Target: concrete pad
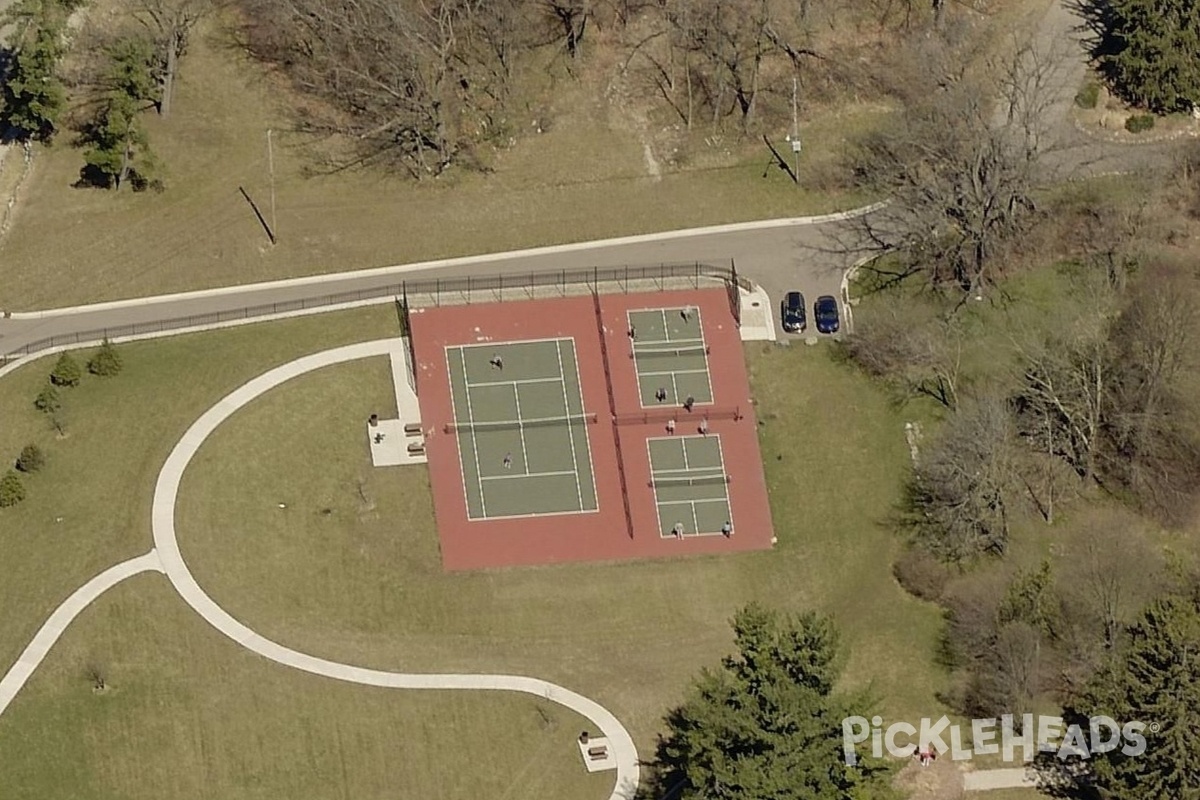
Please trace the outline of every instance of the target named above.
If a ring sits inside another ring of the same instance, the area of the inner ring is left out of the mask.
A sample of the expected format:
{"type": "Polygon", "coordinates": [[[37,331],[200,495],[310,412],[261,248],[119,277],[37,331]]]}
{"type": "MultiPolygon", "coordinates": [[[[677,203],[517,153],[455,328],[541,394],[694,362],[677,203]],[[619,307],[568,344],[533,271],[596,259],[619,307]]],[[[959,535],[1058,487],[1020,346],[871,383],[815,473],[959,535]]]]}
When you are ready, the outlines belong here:
{"type": "Polygon", "coordinates": [[[606,737],[593,737],[585,744],[576,739],[576,741],[586,768],[589,773],[611,770],[616,768],[616,761],[613,755],[613,751],[606,737]],[[595,759],[588,755],[588,750],[596,747],[604,747],[607,752],[605,758],[595,759]]]}
{"type": "Polygon", "coordinates": [[[776,334],[774,320],[771,309],[771,301],[769,295],[761,286],[756,285],[751,293],[739,288],[741,319],[739,333],[743,341],[776,341],[776,334]]]}
{"type": "Polygon", "coordinates": [[[398,337],[388,349],[396,403],[399,414],[398,419],[378,420],[378,426],[367,425],[367,433],[371,451],[373,465],[377,467],[423,464],[427,463],[427,456],[423,451],[419,454],[410,452],[408,448],[411,444],[423,442],[425,438],[425,431],[418,434],[406,434],[405,427],[410,424],[420,424],[420,413],[417,397],[410,381],[410,376],[407,341],[398,337]],[[382,436],[382,440],[377,442],[376,436],[382,436]]]}

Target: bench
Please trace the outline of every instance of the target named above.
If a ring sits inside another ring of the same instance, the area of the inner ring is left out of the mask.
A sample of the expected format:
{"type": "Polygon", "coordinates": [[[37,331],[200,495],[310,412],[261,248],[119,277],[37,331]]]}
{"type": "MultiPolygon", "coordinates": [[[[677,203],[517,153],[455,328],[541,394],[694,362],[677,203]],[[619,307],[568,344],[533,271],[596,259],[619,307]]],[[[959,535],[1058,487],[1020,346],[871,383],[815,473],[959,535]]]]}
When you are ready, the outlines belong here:
{"type": "Polygon", "coordinates": [[[405,424],[403,430],[406,435],[420,435],[422,432],[422,425],[417,421],[416,423],[409,423],[405,424]]]}
{"type": "Polygon", "coordinates": [[[588,748],[587,753],[588,757],[593,760],[599,760],[606,759],[608,756],[607,746],[596,746],[588,748]]]}
{"type": "Polygon", "coordinates": [[[408,453],[416,455],[423,454],[425,451],[425,445],[423,441],[419,441],[410,443],[407,448],[408,453]]]}

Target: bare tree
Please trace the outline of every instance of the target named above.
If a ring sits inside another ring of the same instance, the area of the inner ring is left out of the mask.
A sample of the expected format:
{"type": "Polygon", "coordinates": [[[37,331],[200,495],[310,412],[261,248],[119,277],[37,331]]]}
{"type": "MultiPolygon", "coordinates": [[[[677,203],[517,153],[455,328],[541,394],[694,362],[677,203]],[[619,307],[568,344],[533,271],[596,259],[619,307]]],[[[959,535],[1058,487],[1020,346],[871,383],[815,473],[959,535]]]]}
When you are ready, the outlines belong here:
{"type": "Polygon", "coordinates": [[[159,100],[159,112],[165,119],[170,114],[174,85],[180,59],[185,54],[190,33],[198,23],[215,8],[215,0],[137,0],[132,14],[149,32],[159,55],[160,67],[157,72],[160,85],[159,100]]]}
{"type": "Polygon", "coordinates": [[[582,40],[593,11],[591,0],[542,0],[545,12],[553,28],[557,29],[567,51],[572,58],[578,57],[582,40]]]}
{"type": "Polygon", "coordinates": [[[1112,330],[1114,370],[1112,413],[1105,419],[1108,450],[1105,471],[1125,485],[1142,504],[1167,521],[1178,521],[1193,504],[1200,485],[1200,416],[1195,401],[1200,373],[1194,351],[1200,316],[1195,289],[1190,281],[1162,279],[1139,281],[1112,330]]]}
{"type": "Polygon", "coordinates": [[[665,45],[659,48],[646,47],[650,40],[640,43],[637,51],[651,66],[651,79],[659,93],[690,129],[695,113],[706,112],[714,126],[731,114],[736,116],[743,129],[749,128],[755,119],[764,92],[770,84],[786,82],[789,94],[793,77],[799,75],[803,62],[821,58],[811,44],[807,24],[811,3],[789,3],[778,0],[665,0],[662,6],[663,30],[652,39],[665,45]]]}
{"type": "Polygon", "coordinates": [[[1008,404],[997,395],[988,395],[959,410],[948,422],[937,438],[927,445],[909,483],[910,519],[918,541],[932,552],[949,561],[966,561],[983,554],[1003,554],[1007,548],[1011,514],[1022,487],[1019,478],[1020,464],[1015,427],[1008,404]]]}
{"type": "Polygon", "coordinates": [[[859,322],[844,344],[847,353],[870,374],[892,383],[906,396],[926,396],[951,409],[957,405],[960,387],[963,338],[960,320],[955,316],[946,317],[935,313],[921,313],[926,310],[911,303],[903,307],[890,302],[859,322]]]}
{"type": "Polygon", "coordinates": [[[1026,363],[1022,384],[1016,396],[1016,406],[1022,435],[1034,449],[1063,458],[1084,480],[1095,476],[1102,447],[1103,425],[1111,403],[1110,353],[1106,336],[1102,331],[1088,335],[1078,336],[1060,335],[1033,350],[1023,352],[1026,363]]]}
{"type": "Polygon", "coordinates": [[[852,165],[863,189],[890,200],[880,212],[860,217],[853,224],[868,250],[883,251],[901,248],[935,286],[956,286],[967,296],[980,296],[993,278],[999,256],[1026,232],[1035,219],[1036,192],[1050,180],[1042,156],[1049,150],[1044,127],[1052,72],[1049,59],[1029,48],[1023,48],[1010,58],[992,64],[986,81],[971,76],[953,41],[937,35],[914,47],[914,58],[924,62],[921,69],[898,70],[898,78],[917,82],[895,89],[906,105],[886,128],[862,138],[854,150],[852,165]]]}
{"type": "Polygon", "coordinates": [[[259,32],[255,43],[260,54],[283,65],[299,88],[324,101],[307,107],[301,128],[314,133],[339,136],[353,145],[352,158],[339,160],[339,165],[382,159],[403,167],[411,176],[437,175],[468,152],[473,139],[480,135],[488,112],[480,101],[480,84],[488,83],[478,65],[481,58],[497,59],[491,74],[506,77],[512,63],[498,60],[508,58],[511,39],[485,41],[476,28],[484,18],[494,22],[494,16],[478,16],[486,0],[443,0],[439,2],[371,0],[258,0],[254,16],[271,24],[259,32]]]}
{"type": "Polygon", "coordinates": [[[1076,528],[1078,532],[1060,554],[1065,622],[1063,629],[1068,658],[1065,677],[1068,687],[1082,685],[1110,652],[1120,644],[1122,633],[1158,588],[1162,579],[1163,559],[1147,542],[1145,521],[1117,508],[1107,507],[1096,513],[1087,514],[1076,528]]]}

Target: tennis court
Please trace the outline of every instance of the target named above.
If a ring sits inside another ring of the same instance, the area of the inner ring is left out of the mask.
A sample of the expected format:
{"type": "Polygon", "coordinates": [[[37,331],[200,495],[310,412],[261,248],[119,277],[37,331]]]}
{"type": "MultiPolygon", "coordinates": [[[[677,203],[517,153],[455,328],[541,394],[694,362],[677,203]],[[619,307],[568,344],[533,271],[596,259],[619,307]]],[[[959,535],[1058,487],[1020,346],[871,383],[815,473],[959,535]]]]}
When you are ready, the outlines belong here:
{"type": "Polygon", "coordinates": [[[681,526],[683,536],[721,534],[724,526],[733,523],[728,494],[728,481],[719,436],[702,436],[651,438],[647,440],[655,500],[659,521],[660,537],[674,537],[676,526],[681,526]]]}
{"type": "Polygon", "coordinates": [[[627,315],[632,342],[632,355],[637,373],[641,406],[680,405],[689,396],[699,405],[712,403],[713,395],[708,364],[708,348],[705,343],[698,306],[628,310],[627,315]]]}
{"type": "Polygon", "coordinates": [[[590,512],[598,509],[587,425],[596,422],[596,415],[585,413],[573,338],[445,347],[455,421],[445,428],[456,435],[469,520],[476,520],[590,512]]]}

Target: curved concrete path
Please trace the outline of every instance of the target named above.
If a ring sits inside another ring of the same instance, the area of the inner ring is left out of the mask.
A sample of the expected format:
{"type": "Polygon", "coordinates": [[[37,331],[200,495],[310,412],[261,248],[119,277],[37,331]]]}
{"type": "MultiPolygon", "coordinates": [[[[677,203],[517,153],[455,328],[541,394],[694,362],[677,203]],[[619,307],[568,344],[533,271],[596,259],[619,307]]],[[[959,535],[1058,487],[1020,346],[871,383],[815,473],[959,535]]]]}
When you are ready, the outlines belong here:
{"type": "Polygon", "coordinates": [[[395,338],[346,346],[300,358],[257,377],[231,393],[206,412],[187,430],[168,458],[159,476],[152,505],[152,523],[155,546],[165,573],[186,603],[219,631],[250,650],[272,661],[317,675],[353,683],[392,688],[415,689],[511,691],[525,693],[558,703],[591,720],[609,741],[609,746],[616,762],[616,783],[609,800],[633,800],[639,783],[640,769],[636,748],[627,730],[612,713],[588,698],[542,679],[507,675],[402,673],[368,669],[309,656],[264,638],[234,618],[205,593],[191,573],[182,556],[176,536],[174,513],[180,482],[186,468],[208,436],[232,414],[268,390],[295,377],[323,367],[373,356],[384,355],[397,346],[395,338]]]}
{"type": "Polygon", "coordinates": [[[71,622],[92,602],[106,591],[129,577],[148,571],[164,572],[155,550],[146,554],[115,565],[89,581],[77,590],[55,610],[39,630],[11,668],[0,681],[0,714],[2,714],[71,622]]]}

